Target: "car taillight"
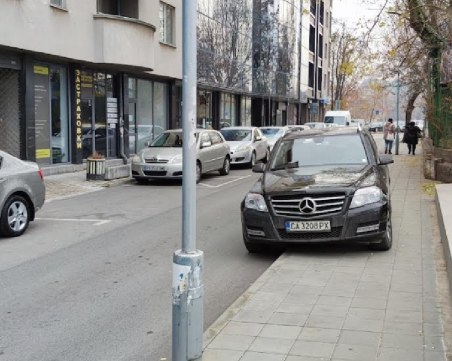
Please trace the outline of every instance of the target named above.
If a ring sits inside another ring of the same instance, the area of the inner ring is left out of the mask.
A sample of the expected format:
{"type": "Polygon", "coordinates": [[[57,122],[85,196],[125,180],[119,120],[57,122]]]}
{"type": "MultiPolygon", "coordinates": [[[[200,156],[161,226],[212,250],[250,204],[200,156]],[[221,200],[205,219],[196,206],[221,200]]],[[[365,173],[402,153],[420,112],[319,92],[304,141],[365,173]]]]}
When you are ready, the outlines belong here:
{"type": "Polygon", "coordinates": [[[39,168],[38,173],[42,181],[44,180],[44,175],[42,170],[40,169],[39,168]]]}

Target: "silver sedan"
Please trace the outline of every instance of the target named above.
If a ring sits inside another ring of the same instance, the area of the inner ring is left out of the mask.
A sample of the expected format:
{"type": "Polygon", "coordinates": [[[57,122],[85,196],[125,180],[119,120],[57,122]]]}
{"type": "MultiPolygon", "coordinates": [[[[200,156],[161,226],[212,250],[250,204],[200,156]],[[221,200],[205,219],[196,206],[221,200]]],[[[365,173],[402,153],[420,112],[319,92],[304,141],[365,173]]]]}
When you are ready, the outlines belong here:
{"type": "Polygon", "coordinates": [[[12,237],[19,236],[24,233],[28,226],[30,221],[34,220],[36,212],[43,206],[45,199],[45,187],[43,179],[43,174],[36,163],[23,161],[5,152],[0,151],[0,235],[7,237],[12,237]]]}
{"type": "Polygon", "coordinates": [[[239,126],[237,127],[230,127],[222,128],[220,131],[230,146],[231,148],[231,160],[232,164],[247,164],[252,167],[259,161],[265,162],[269,159],[270,150],[267,139],[262,133],[260,129],[256,127],[251,127],[239,126]]]}
{"type": "MultiPolygon", "coordinates": [[[[182,129],[168,130],[159,135],[152,143],[137,154],[132,161],[132,176],[138,182],[145,182],[150,179],[181,179],[183,166],[182,157],[182,129]]],[[[214,130],[196,129],[197,158],[196,169],[197,182],[200,181],[202,174],[214,171],[219,171],[220,175],[229,175],[231,158],[230,157],[230,148],[220,133],[214,130]]]]}

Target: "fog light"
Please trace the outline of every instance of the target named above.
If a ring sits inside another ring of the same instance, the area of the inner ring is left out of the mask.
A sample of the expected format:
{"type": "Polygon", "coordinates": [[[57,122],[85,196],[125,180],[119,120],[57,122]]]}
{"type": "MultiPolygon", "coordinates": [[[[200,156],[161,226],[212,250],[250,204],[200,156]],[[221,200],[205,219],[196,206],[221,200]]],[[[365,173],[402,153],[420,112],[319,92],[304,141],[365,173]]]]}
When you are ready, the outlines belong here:
{"type": "Polygon", "coordinates": [[[265,237],[265,232],[260,230],[255,230],[247,228],[247,232],[249,236],[252,236],[265,237]]]}
{"type": "Polygon", "coordinates": [[[374,231],[378,231],[380,227],[380,226],[379,222],[378,224],[366,226],[360,227],[358,227],[356,233],[365,233],[374,231]]]}

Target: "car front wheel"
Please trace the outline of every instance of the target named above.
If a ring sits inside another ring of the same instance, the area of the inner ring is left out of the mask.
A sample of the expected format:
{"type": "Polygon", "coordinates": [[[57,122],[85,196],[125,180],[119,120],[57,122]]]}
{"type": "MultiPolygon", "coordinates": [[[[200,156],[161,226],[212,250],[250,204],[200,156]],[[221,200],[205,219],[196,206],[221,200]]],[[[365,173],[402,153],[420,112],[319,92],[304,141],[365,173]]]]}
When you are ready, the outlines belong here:
{"type": "Polygon", "coordinates": [[[229,174],[230,170],[230,161],[229,157],[226,157],[224,161],[223,166],[219,171],[220,175],[222,175],[224,176],[229,174]]]}
{"type": "Polygon", "coordinates": [[[255,163],[256,165],[256,154],[253,150],[251,157],[251,159],[249,165],[251,168],[254,167],[255,163]]]}
{"type": "Polygon", "coordinates": [[[200,162],[198,161],[196,164],[196,183],[199,183],[201,179],[202,175],[202,170],[200,162]]]}
{"type": "Polygon", "coordinates": [[[384,251],[389,250],[392,246],[392,226],[391,217],[389,213],[385,233],[380,242],[376,243],[371,243],[370,246],[371,249],[384,251]]]}
{"type": "Polygon", "coordinates": [[[29,204],[27,200],[21,196],[13,195],[6,202],[1,214],[0,219],[0,234],[9,237],[15,237],[19,236],[24,233],[27,228],[29,224],[29,204]]]}

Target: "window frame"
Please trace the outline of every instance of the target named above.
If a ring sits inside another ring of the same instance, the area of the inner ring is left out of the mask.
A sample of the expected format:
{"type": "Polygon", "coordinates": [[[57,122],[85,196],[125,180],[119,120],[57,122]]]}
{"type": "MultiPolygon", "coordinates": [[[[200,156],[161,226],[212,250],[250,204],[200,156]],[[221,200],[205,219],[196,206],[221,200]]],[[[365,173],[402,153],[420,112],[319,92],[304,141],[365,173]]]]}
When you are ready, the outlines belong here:
{"type": "Polygon", "coordinates": [[[175,32],[175,12],[176,8],[173,6],[163,1],[159,1],[159,42],[166,45],[174,46],[176,45],[175,32]],[[167,11],[171,9],[171,17],[170,15],[171,23],[171,38],[168,42],[167,22],[168,16],[167,11]],[[163,8],[163,18],[161,14],[163,8]],[[163,25],[162,23],[163,20],[163,25]]]}
{"type": "Polygon", "coordinates": [[[67,10],[67,0],[49,0],[49,4],[52,8],[53,7],[60,9],[67,10]]]}

